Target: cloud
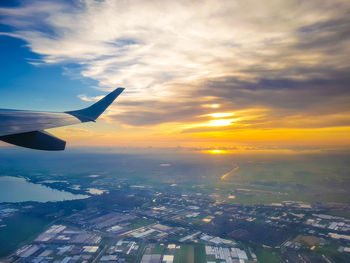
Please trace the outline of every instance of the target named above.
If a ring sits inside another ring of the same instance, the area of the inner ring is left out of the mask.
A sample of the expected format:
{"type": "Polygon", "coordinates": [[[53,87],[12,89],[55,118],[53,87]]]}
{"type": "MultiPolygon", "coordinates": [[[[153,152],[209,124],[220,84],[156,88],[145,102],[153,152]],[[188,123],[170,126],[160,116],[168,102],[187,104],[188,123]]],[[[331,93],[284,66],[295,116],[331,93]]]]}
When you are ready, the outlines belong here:
{"type": "MultiPolygon", "coordinates": [[[[112,108],[106,119],[133,126],[150,126],[170,122],[184,124],[206,122],[211,119],[199,116],[213,113],[213,109],[201,106],[205,104],[222,104],[220,111],[233,112],[257,108],[264,109],[263,115],[239,120],[241,127],[284,127],[299,126],[312,127],[347,126],[349,113],[349,76],[350,63],[348,59],[350,52],[350,5],[348,1],[330,1],[316,0],[306,1],[224,1],[95,1],[91,0],[73,1],[36,1],[24,2],[16,8],[1,8],[1,23],[12,26],[13,32],[7,33],[24,40],[32,51],[41,55],[41,64],[76,63],[79,67],[81,76],[99,81],[99,89],[110,90],[120,86],[127,88],[117,107],[112,108]]],[[[93,101],[97,99],[79,95],[82,100],[93,101]]],[[[218,129],[204,127],[188,129],[218,129]]],[[[230,128],[238,128],[236,123],[230,128]]]]}
{"type": "Polygon", "coordinates": [[[91,102],[95,102],[103,98],[105,96],[101,96],[89,97],[84,94],[80,94],[79,96],[78,94],[78,98],[84,101],[91,102]]]}

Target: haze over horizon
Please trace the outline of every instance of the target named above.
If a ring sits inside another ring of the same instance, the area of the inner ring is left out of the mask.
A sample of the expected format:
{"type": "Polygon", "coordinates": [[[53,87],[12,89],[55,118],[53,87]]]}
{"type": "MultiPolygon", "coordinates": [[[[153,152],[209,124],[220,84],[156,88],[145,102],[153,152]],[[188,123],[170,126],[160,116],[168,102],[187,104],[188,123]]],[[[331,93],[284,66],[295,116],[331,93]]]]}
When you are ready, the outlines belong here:
{"type": "Polygon", "coordinates": [[[0,80],[0,108],[30,109],[35,110],[62,111],[81,108],[86,106],[117,87],[126,87],[125,91],[97,123],[66,127],[53,130],[54,134],[68,141],[70,146],[113,147],[186,147],[200,149],[213,153],[261,151],[294,152],[349,149],[350,119],[349,61],[350,51],[350,2],[345,0],[325,1],[181,1],[98,1],[89,0],[45,1],[35,0],[31,1],[5,1],[0,4],[1,73],[0,80]]]}

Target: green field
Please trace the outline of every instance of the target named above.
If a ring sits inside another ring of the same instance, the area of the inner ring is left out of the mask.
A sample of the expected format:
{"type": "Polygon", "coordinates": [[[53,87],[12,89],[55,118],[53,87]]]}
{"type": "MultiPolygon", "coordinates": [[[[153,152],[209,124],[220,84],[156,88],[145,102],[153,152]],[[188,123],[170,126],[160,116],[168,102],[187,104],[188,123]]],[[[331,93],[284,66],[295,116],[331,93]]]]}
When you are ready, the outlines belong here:
{"type": "Polygon", "coordinates": [[[254,250],[257,257],[259,263],[276,263],[281,262],[281,260],[277,254],[273,250],[264,248],[258,248],[254,250]]]}
{"type": "Polygon", "coordinates": [[[342,244],[338,244],[334,243],[335,244],[331,244],[324,247],[317,247],[314,252],[320,256],[325,255],[329,257],[336,262],[342,263],[346,263],[349,262],[349,255],[348,257],[347,253],[340,253],[337,251],[338,247],[342,244]]]}
{"type": "Polygon", "coordinates": [[[137,219],[131,222],[133,223],[127,226],[131,229],[136,229],[142,227],[147,226],[153,223],[154,223],[154,221],[146,219],[140,218],[142,219],[137,219]]]}
{"type": "Polygon", "coordinates": [[[189,257],[191,258],[193,257],[188,255],[191,254],[193,254],[193,247],[190,245],[181,245],[181,249],[176,252],[174,259],[174,263],[193,263],[193,259],[192,261],[189,261],[189,257]]]}
{"type": "Polygon", "coordinates": [[[206,263],[206,257],[205,250],[203,245],[195,244],[197,245],[181,245],[181,249],[176,252],[173,263],[206,263]]]}
{"type": "Polygon", "coordinates": [[[50,222],[48,220],[34,216],[30,214],[17,214],[17,215],[4,219],[2,223],[7,225],[6,227],[0,228],[0,257],[4,257],[8,255],[24,243],[33,239],[41,232],[43,231],[50,222]]]}
{"type": "Polygon", "coordinates": [[[153,248],[152,253],[153,254],[163,254],[165,249],[165,246],[163,245],[157,245],[153,248]]]}
{"type": "Polygon", "coordinates": [[[347,161],[344,157],[334,156],[291,156],[289,160],[284,159],[279,160],[268,159],[264,160],[238,163],[239,169],[232,173],[223,180],[217,179],[216,186],[220,191],[223,196],[234,195],[235,199],[227,200],[231,203],[248,204],[263,204],[288,200],[310,202],[350,204],[350,197],[347,190],[350,186],[350,178],[349,176],[350,168],[347,161]]]}

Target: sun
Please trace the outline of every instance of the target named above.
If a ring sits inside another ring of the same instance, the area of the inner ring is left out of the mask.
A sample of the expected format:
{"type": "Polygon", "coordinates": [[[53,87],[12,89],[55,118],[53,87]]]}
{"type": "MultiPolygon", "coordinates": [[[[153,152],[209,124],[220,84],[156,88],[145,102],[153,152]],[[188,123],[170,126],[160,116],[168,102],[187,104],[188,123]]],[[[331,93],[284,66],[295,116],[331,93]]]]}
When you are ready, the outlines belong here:
{"type": "Polygon", "coordinates": [[[236,119],[216,119],[214,120],[210,120],[209,123],[206,124],[206,126],[226,126],[230,125],[234,122],[238,120],[236,119]]]}
{"type": "Polygon", "coordinates": [[[228,113],[222,112],[224,113],[221,112],[217,113],[212,113],[207,115],[210,116],[214,118],[222,118],[226,117],[233,116],[233,113],[228,113]]]}
{"type": "Polygon", "coordinates": [[[205,153],[214,154],[227,154],[228,152],[227,150],[215,149],[211,149],[213,150],[208,150],[204,151],[205,153]]]}

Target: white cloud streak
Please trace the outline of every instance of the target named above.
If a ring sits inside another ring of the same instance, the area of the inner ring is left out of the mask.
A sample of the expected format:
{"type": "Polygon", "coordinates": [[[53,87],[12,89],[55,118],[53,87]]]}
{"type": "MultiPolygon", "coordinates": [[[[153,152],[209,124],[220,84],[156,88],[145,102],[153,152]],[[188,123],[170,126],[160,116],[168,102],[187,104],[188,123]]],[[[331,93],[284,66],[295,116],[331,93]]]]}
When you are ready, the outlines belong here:
{"type": "Polygon", "coordinates": [[[101,96],[89,97],[84,94],[80,94],[79,96],[78,94],[78,98],[82,100],[83,101],[91,102],[95,102],[103,98],[103,96],[101,96]]]}

